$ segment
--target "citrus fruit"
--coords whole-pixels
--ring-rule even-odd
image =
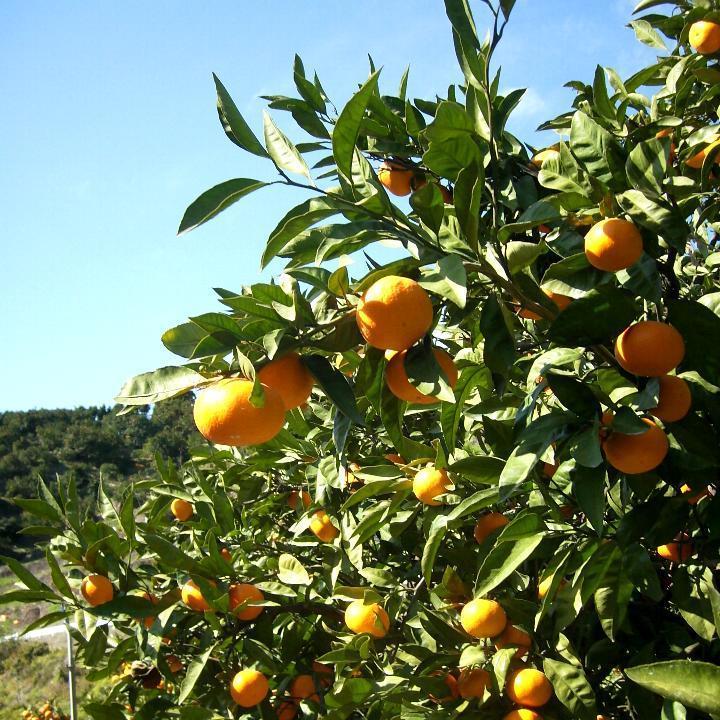
[[[635,323],[624,330],[617,338],[615,344],[615,357],[623,368],[628,372],[639,376],[658,377],[668,374],[684,359],[685,345],[681,334],[671,325],[657,321],[650,320]]]
[[[520,708],[512,711],[504,716],[503,720],[542,720],[542,717],[534,711],[528,708]]]
[[[94,607],[104,604],[112,600],[114,595],[114,589],[112,584],[108,578],[102,575],[96,574],[91,574],[83,579],[81,583],[81,592],[88,604]]]
[[[467,633],[477,638],[491,638],[500,634],[504,629],[507,623],[507,618],[505,612],[500,604],[493,600],[479,598],[470,601],[462,608],[460,619],[461,624]]]
[[[571,303],[574,298],[549,290],[542,290],[547,296],[557,307],[559,311],[563,310]],[[531,310],[523,308],[521,308],[518,312],[519,317],[532,320],[537,321],[542,319],[541,315]]]
[[[356,313],[356,321],[361,334],[370,345],[379,349],[405,350],[426,334],[433,322],[433,307],[427,292],[413,279],[391,275],[379,279],[367,289],[358,303]]]
[[[296,490],[293,490],[288,497],[288,504],[294,511],[297,507],[299,498],[302,498],[302,504],[306,509],[311,505],[312,501],[310,494],[304,490],[300,491]]]
[[[276,712],[277,720],[293,720],[297,713],[297,704],[291,700],[283,700],[277,705]]]
[[[158,600],[155,596],[148,592],[144,592],[139,596],[153,604],[157,604]],[[149,615],[143,618],[143,623],[148,630],[155,622],[156,616],[152,615]]]
[[[643,251],[643,242],[639,231],[632,222],[619,218],[608,218],[598,222],[592,226],[585,236],[585,254],[590,264],[599,269],[610,272],[615,272],[628,268],[640,259]]]
[[[459,697],[458,680],[450,673],[446,673],[444,679],[445,684],[449,690],[449,694],[441,697],[437,697],[432,694],[429,694],[429,698],[433,701],[440,704],[449,702]],[[438,671],[431,674],[435,676],[442,676],[442,672]]]
[[[211,608],[203,596],[202,592],[196,583],[192,580],[188,580],[182,587],[181,592],[182,601],[191,609],[195,611],[202,612],[209,611]]]
[[[686,160],[686,165],[694,169],[700,169],[704,163],[706,158],[720,143],[720,138],[718,138],[709,143],[707,146],[700,151],[694,154]],[[714,162],[716,163],[720,163],[720,155],[716,154]]]
[[[385,370],[385,379],[388,387],[395,396],[404,401],[419,404],[431,404],[438,401],[437,397],[423,394],[409,382],[405,367],[406,350],[395,354],[388,363]],[[457,385],[458,371],[450,355],[444,350],[437,348],[433,348],[433,353],[438,364],[442,370],[448,383],[452,389]]]
[[[363,633],[367,633],[377,638],[381,638],[385,636],[389,630],[390,624],[388,614],[382,606],[375,602],[367,603],[359,599],[350,603],[346,609],[344,618],[346,626],[353,632],[358,634]]]
[[[307,401],[311,393],[314,382],[314,378],[302,361],[299,353],[291,352],[271,361],[260,369],[257,374],[259,381],[265,385],[276,390],[280,395],[287,411],[300,406]]]
[[[490,676],[488,672],[480,668],[464,668],[461,672],[457,681],[457,685],[460,696],[466,699],[473,698],[482,698],[486,689],[490,684]]]
[[[513,657],[521,658],[525,656],[532,645],[532,641],[529,634],[523,630],[508,623],[502,632],[494,641],[495,646],[498,650],[510,646],[517,646],[518,649]]]
[[[664,544],[657,547],[657,551],[660,556],[675,563],[679,563],[687,561],[694,554],[694,549],[689,536],[685,533],[680,533],[673,542]]]
[[[279,432],[285,422],[285,408],[281,395],[275,390],[263,384],[264,402],[263,407],[256,407],[249,401],[254,386],[251,380],[237,378],[226,378],[200,391],[196,398],[193,412],[196,425],[200,433],[208,440],[214,443],[231,446],[245,446],[261,444],[270,440]]]
[[[697,504],[701,499],[709,495],[709,490],[706,488],[695,493],[692,488],[688,484],[683,484],[680,489],[680,493],[689,495],[687,499],[688,504],[693,505]]]
[[[679,377],[671,375],[664,375],[659,378],[659,388],[658,405],[649,411],[652,415],[665,422],[675,422],[686,416],[690,409],[692,401],[690,389],[686,381]]]
[[[498,529],[503,527],[508,524],[509,520],[502,514],[498,512],[490,512],[479,517],[474,529],[474,537],[477,542],[482,543],[491,534]]]
[[[180,498],[175,498],[171,504],[171,511],[175,518],[181,522],[186,521],[193,515],[193,505],[189,502]]]
[[[411,169],[406,168],[401,164],[390,161],[384,161],[380,166],[378,170],[378,178],[381,184],[391,193],[397,196],[408,196],[413,188],[413,183],[415,172]]]
[[[720,24],[711,21],[701,20],[693,23],[690,28],[688,38],[690,44],[699,54],[712,54],[717,53],[720,49]]]
[[[413,481],[413,492],[418,499],[424,504],[432,506],[436,506],[442,504],[436,498],[445,493],[452,483],[445,469],[438,469],[433,466],[429,466],[419,471],[416,475]]]
[[[602,446],[607,462],[613,467],[626,474],[638,474],[648,472],[654,469],[664,460],[669,448],[669,442],[665,432],[649,419],[642,420],[649,427],[645,433],[633,435],[625,434],[615,431],[602,441]]]
[[[318,676],[321,686],[327,687],[333,684],[334,670],[332,666],[316,661],[312,661],[312,671]]]
[[[324,510],[319,510],[314,513],[310,524],[310,528],[317,538],[323,542],[331,542],[339,535],[339,531],[332,523],[331,519]]]
[[[250,669],[244,669],[235,674],[230,685],[230,694],[235,703],[243,707],[249,708],[258,705],[267,695],[269,691],[269,686],[266,677],[258,671]]]
[[[233,562],[232,554],[228,549],[224,547],[220,549],[220,554],[223,559],[224,560],[229,563]]]
[[[661,138],[668,137],[672,138],[673,132],[673,128],[664,128],[656,133],[655,138],[659,139]],[[671,163],[675,161],[676,157],[676,148],[675,143],[671,141],[670,146],[669,160]]]
[[[240,619],[246,621],[253,620],[259,616],[263,611],[263,606],[247,605],[240,610],[236,610],[244,601],[260,601],[264,600],[264,595],[255,585],[246,583],[232,584],[229,589],[229,608]]]
[[[181,660],[175,655],[170,655],[166,657],[166,662],[170,671],[174,674],[182,670],[184,666]]]
[[[521,668],[511,673],[507,679],[506,690],[508,697],[515,703],[533,708],[545,705],[551,697],[553,692],[552,686],[544,673],[533,668]]]
[[[555,463],[543,462],[543,475],[548,478],[552,478],[555,474],[559,466]]]
[[[290,694],[293,699],[297,701],[306,699],[312,702],[319,703],[320,698],[316,691],[315,681],[312,675],[306,674],[301,674],[294,678],[290,686]]]

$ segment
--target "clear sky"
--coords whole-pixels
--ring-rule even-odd
[[[394,93],[405,66],[411,63],[410,97],[431,97],[460,79],[442,0],[214,0],[210,2],[4,0],[0,5],[0,209],[3,219],[0,235],[0,410],[109,404],[127,376],[182,361],[165,350],[160,341],[161,332],[193,315],[220,309],[211,287],[237,289],[258,279],[260,250],[279,217],[301,197],[275,187],[258,192],[199,230],[177,238],[174,234],[185,207],[203,190],[231,177],[271,178],[268,164],[241,151],[227,140],[217,120],[211,71],[219,75],[253,128],[261,136],[261,94],[296,94],[292,81],[292,57],[299,52],[308,71],[316,70],[337,106],[368,76],[367,52],[383,67],[380,88]],[[627,25],[633,0],[519,0],[499,53],[504,89],[530,88],[510,128],[537,146],[554,140],[533,133],[539,123],[567,109],[573,95],[561,86],[569,79],[591,80],[596,63],[613,67],[626,76],[652,59],[653,51],[640,45]],[[480,29],[490,21],[479,1],[471,0]],[[288,130],[285,114],[275,112],[275,120]]]

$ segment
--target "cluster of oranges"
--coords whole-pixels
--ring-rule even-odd
[[[25,720],[69,720],[69,716],[61,712],[61,710],[48,701],[36,708],[29,708],[22,712],[21,717]]]

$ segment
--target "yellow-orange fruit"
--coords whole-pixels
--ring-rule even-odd
[[[248,605],[239,610],[235,609],[244,602],[246,601],[260,601],[264,600],[264,596],[260,589],[253,584],[243,583],[231,585],[229,589],[229,608],[241,620],[248,621],[256,619],[264,610],[263,606]]]
[[[532,668],[521,668],[511,673],[507,679],[506,690],[508,697],[515,703],[533,708],[545,705],[551,697],[553,692],[552,686],[543,672]]]
[[[671,325],[657,321],[640,321],[626,328],[617,338],[615,344],[615,357],[626,371],[639,376],[658,377],[668,374],[684,359],[685,345],[681,334]]]
[[[700,169],[704,163],[706,158],[720,143],[720,138],[718,138],[709,143],[707,146],[686,160],[686,165],[695,169]],[[720,154],[715,154],[714,164],[720,163]]]
[[[673,130],[672,128],[664,128],[656,133],[655,138],[659,139],[664,137],[668,137],[672,138]],[[675,161],[676,157],[676,148],[675,143],[671,141],[670,147],[669,160],[671,163]]]
[[[292,720],[296,716],[298,707],[296,703],[290,700],[283,700],[277,705],[276,712],[277,720]]]
[[[531,160],[531,164],[537,169],[541,169],[542,165],[545,160],[550,159],[558,158],[560,154],[558,150],[554,147],[550,147],[542,150],[537,153],[533,156]]]
[[[451,701],[459,697],[458,681],[451,673],[447,673],[444,678],[445,683],[449,691],[449,695],[441,697],[437,697],[431,694],[429,696],[430,699],[435,702],[441,704]],[[435,672],[431,674],[437,676],[443,675],[440,671]]]
[[[407,169],[400,164],[389,161],[384,161],[380,166],[377,173],[380,183],[391,193],[397,196],[405,196],[410,194],[414,184],[413,182],[415,173],[412,169]]]
[[[312,661],[312,670],[318,677],[321,686],[327,687],[333,684],[334,670],[332,666],[316,661]]]
[[[143,618],[143,623],[148,630],[155,622],[156,616],[152,615],[149,615]],[[146,600],[147,600],[153,604],[155,604],[158,602],[155,596],[148,592],[144,592],[139,596]]]
[[[669,543],[658,546],[657,551],[660,556],[675,563],[681,563],[686,561],[694,554],[694,549],[690,540],[690,536],[685,533],[681,533],[676,537],[674,541]]]
[[[542,290],[547,296],[557,307],[559,311],[563,310],[572,302],[574,298],[549,290]],[[539,314],[529,309],[522,308],[518,311],[518,315],[523,318],[537,321],[542,319]]]
[[[235,703],[243,707],[249,708],[257,705],[264,700],[269,691],[269,685],[265,676],[258,671],[250,669],[246,669],[238,672],[233,678],[230,687],[230,694]]]
[[[613,467],[626,474],[638,474],[648,472],[659,466],[667,454],[669,447],[668,439],[664,431],[649,419],[643,419],[644,423],[648,425],[648,430],[642,434],[630,435],[617,432],[613,432],[603,440],[602,445],[607,462]]]
[[[493,600],[478,598],[467,603],[461,611],[460,622],[465,631],[477,638],[491,638],[501,634],[507,623],[507,616],[501,605]]]
[[[108,578],[102,575],[96,574],[91,574],[83,579],[81,583],[81,593],[90,606],[95,607],[111,601],[114,596],[114,589],[112,584]]]
[[[310,528],[317,538],[323,542],[331,542],[339,535],[339,531],[332,523],[331,519],[324,510],[319,510],[314,513],[310,524]]]
[[[305,490],[299,491],[295,490],[290,493],[288,500],[288,504],[294,511],[297,507],[299,498],[303,499],[302,500],[302,504],[304,508],[308,508],[312,504],[312,499],[309,493]]]
[[[509,519],[499,512],[489,512],[479,517],[474,529],[474,537],[477,542],[482,543],[492,533],[498,529],[503,527],[509,523]]]
[[[398,351],[407,349],[426,334],[433,322],[433,307],[427,292],[414,280],[403,277],[390,275],[379,279],[367,289],[357,305],[356,316],[357,325],[364,338],[371,346],[385,350],[389,349]]]
[[[520,658],[524,657],[528,652],[532,644],[530,636],[527,632],[508,623],[503,631],[494,641],[496,649],[502,649],[508,646],[518,646],[515,657]]]
[[[688,39],[691,46],[700,54],[714,54],[720,51],[720,24],[712,21],[701,20],[693,23],[690,28]]]
[[[615,272],[628,268],[640,259],[643,251],[643,244],[641,234],[632,222],[619,218],[608,218],[598,222],[591,227],[585,237],[585,253],[589,263],[598,269],[610,272]]]
[[[457,681],[457,685],[460,696],[465,699],[474,698],[482,698],[486,689],[490,684],[490,676],[488,672],[480,668],[464,668],[461,672]]]
[[[681,493],[689,495],[687,499],[688,504],[693,505],[697,504],[701,499],[709,495],[709,490],[706,488],[698,492],[694,492],[692,488],[688,484],[683,484],[680,489]]]
[[[542,717],[534,711],[528,708],[521,708],[514,710],[504,716],[503,720],[542,720]]]
[[[188,580],[183,586],[181,590],[181,596],[183,603],[193,610],[199,612],[209,611],[211,609],[209,605],[202,594],[202,592],[198,586],[193,580]],[[213,585],[215,583],[209,583]]]
[[[182,522],[186,521],[194,514],[193,505],[189,502],[180,498],[175,498],[171,504],[171,512],[176,519]]]
[[[438,469],[433,466],[429,466],[419,471],[416,475],[413,481],[413,492],[418,499],[424,504],[432,506],[436,506],[442,504],[435,499],[446,492],[452,483],[445,469]]]
[[[311,702],[319,703],[320,699],[316,691],[315,679],[310,674],[302,674],[295,677],[290,686],[290,694],[293,699],[297,701],[308,699]]]
[[[385,380],[390,391],[401,400],[417,404],[431,404],[438,401],[437,397],[423,394],[409,382],[405,367],[406,350],[395,354],[388,363],[385,370]],[[456,387],[458,376],[458,371],[450,355],[444,350],[437,348],[433,348],[433,353],[438,364],[444,373],[451,388]]]
[[[200,391],[196,398],[193,412],[196,425],[200,433],[208,440],[214,443],[231,446],[247,446],[260,444],[269,441],[280,431],[285,421],[285,406],[279,392],[264,385],[264,406],[254,407],[249,400],[253,389],[253,382],[247,379],[229,378],[220,381]]]
[[[685,417],[690,409],[692,400],[689,386],[685,380],[676,376],[666,375],[659,378],[659,388],[658,405],[649,412],[659,419],[665,422],[675,422]]]
[[[261,383],[276,390],[280,395],[287,411],[300,406],[307,401],[311,393],[314,382],[314,378],[302,361],[300,355],[295,352],[290,352],[268,363],[258,371],[257,376]]]
[[[537,591],[538,599],[543,600],[547,594],[550,589],[552,582],[552,575],[539,583]],[[558,590],[559,590],[566,586],[566,582],[563,578],[558,586]]]
[[[363,600],[355,600],[349,604],[346,609],[344,617],[346,626],[353,632],[358,634],[363,633],[367,633],[377,638],[381,638],[385,636],[389,630],[390,624],[389,616],[382,606],[374,602],[365,604]]]

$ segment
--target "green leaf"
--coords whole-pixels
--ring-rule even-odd
[[[196,228],[214,217],[243,197],[262,187],[266,187],[267,183],[247,178],[236,178],[219,184],[202,193],[198,198],[189,205],[181,221],[178,231],[178,235]]]
[[[311,578],[305,567],[296,558],[283,552],[278,559],[278,580],[283,583],[289,585],[311,585]]]
[[[443,401],[454,402],[455,398],[453,391],[449,384],[448,378],[438,362],[431,341],[427,337],[424,341],[412,347],[407,351],[403,360],[405,371],[410,384],[421,393]]]
[[[431,524],[427,540],[423,549],[421,561],[421,570],[426,583],[429,587],[433,568],[438,552],[448,528],[448,518],[443,515],[438,515]]]
[[[505,374],[512,365],[516,356],[515,341],[506,324],[499,304],[495,295],[490,295],[484,303],[480,317],[480,329],[484,337],[483,356],[484,364],[494,372]]]
[[[217,643],[211,643],[201,654],[193,658],[187,669],[179,691],[178,704],[183,704],[191,694],[210,657],[215,649]]]
[[[640,19],[640,20],[631,21],[630,25],[633,29],[639,41],[648,46],[662,50],[667,52],[667,47],[659,33],[656,31],[648,21]],[[635,13],[639,10],[636,8]]]
[[[295,146],[276,125],[269,114],[264,110],[263,117],[263,122],[265,142],[270,157],[279,168],[302,175],[310,179],[310,174],[308,166]]]
[[[633,296],[617,288],[607,285],[591,291],[583,297],[576,299],[561,313],[555,319],[547,332],[553,341],[573,347],[580,345],[590,345],[600,342],[606,342],[617,335],[629,325],[635,317],[637,312]]]
[[[435,182],[428,182],[410,195],[409,201],[411,206],[417,215],[428,228],[437,234],[441,226],[444,214],[444,200],[441,192],[438,186]]]
[[[379,70],[372,73],[370,77],[353,96],[342,110],[333,129],[332,140],[333,155],[339,172],[348,180],[352,180],[352,172],[353,156],[361,124],[371,97],[377,90],[377,80],[380,72]]]
[[[663,237],[667,242],[680,251],[684,253],[690,230],[681,211],[668,206],[664,201],[654,199],[649,197],[639,190],[628,190],[616,197],[616,201],[630,216],[636,223]]]
[[[41,581],[21,563],[15,559],[5,556],[0,556],[0,561],[8,567],[25,586],[29,590],[33,590],[53,592],[46,584]],[[69,595],[72,597],[72,593]]]
[[[550,388],[559,401],[569,410],[582,418],[591,418],[601,415],[601,410],[599,402],[587,384],[572,376],[551,372],[546,374],[546,379]]]
[[[549,658],[545,658],[543,662],[543,669],[551,683],[558,699],[572,714],[573,718],[580,720],[594,720],[597,716],[596,700],[592,689],[581,667]]]
[[[123,706],[117,703],[108,704],[104,703],[87,703],[82,706],[84,711],[94,720],[126,720],[126,716],[123,710]]]
[[[263,157],[268,157],[266,150],[253,133],[240,113],[231,97],[217,76],[213,72],[213,77],[217,92],[217,108],[220,119],[226,134],[230,140],[243,149],[253,154]]]
[[[207,384],[209,380],[192,369],[180,366],[169,366],[136,376],[127,381],[115,398],[116,402],[123,405],[144,405],[153,403],[183,394],[197,387]]]
[[[595,121],[582,111],[577,111],[572,118],[570,137],[570,147],[575,156],[590,176],[607,185],[612,184],[614,176],[613,169],[620,162],[614,158],[622,153],[613,136]],[[618,170],[622,171],[622,164]]]
[[[358,410],[353,389],[345,375],[337,369],[332,367],[327,359],[323,356],[315,354],[303,356],[303,361],[322,389],[335,406],[357,425],[364,426],[364,420]]]
[[[656,139],[651,139],[637,144],[629,154],[626,164],[626,170],[628,178],[633,186],[638,190],[643,191],[647,190],[661,195],[663,191],[662,184],[667,172],[667,168],[669,152],[669,143]]]
[[[702,377],[716,385],[720,385],[720,318],[703,304],[689,300],[683,299],[670,302],[669,307],[668,321],[681,333],[685,342],[685,357],[682,364],[683,369],[697,371]]]
[[[465,47],[479,51],[480,47],[475,24],[469,4],[467,0],[445,0],[445,8],[446,14],[451,23],[452,27],[461,39]]]
[[[428,268],[423,268],[419,282],[421,286],[433,293],[449,300],[461,308],[465,307],[467,296],[467,276],[462,258],[456,255],[450,255],[442,258],[434,265]]]
[[[191,573],[196,573],[201,569],[197,561],[192,558],[183,550],[174,543],[169,541],[162,537],[150,533],[146,533],[144,538],[149,548],[159,556],[164,564],[172,568],[185,571]]]
[[[634,682],[651,691],[671,700],[679,702],[686,706],[714,715],[720,714],[720,667],[709,663],[689,660],[675,660],[636,666],[625,670],[626,675]]]
[[[455,402],[443,403],[441,409],[441,424],[448,448],[455,448],[457,431],[464,411],[464,405],[476,388],[482,387],[489,391],[493,386],[491,372],[486,366],[474,365],[463,368],[454,391]]]
[[[73,592],[55,557],[52,552],[50,547],[46,547],[46,559],[51,572],[51,576],[53,584],[58,591],[64,596],[73,600],[75,599]]]
[[[592,468],[577,465],[571,473],[573,495],[577,501],[580,508],[595,531],[601,536],[604,524],[605,498],[605,484],[606,474],[604,466]],[[597,432],[594,428],[593,432]]]

